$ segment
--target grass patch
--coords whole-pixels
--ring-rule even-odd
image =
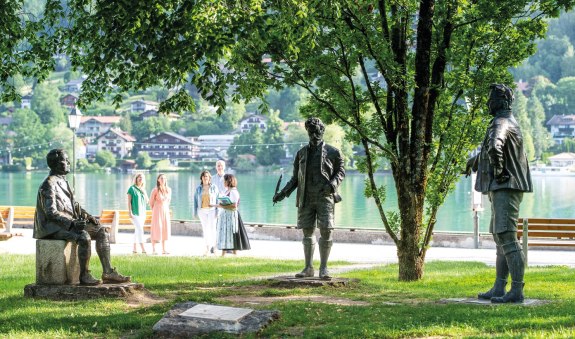
[[[338,276],[360,280],[347,287],[300,288],[288,289],[275,287],[262,277],[298,272],[302,261],[273,260],[246,258],[149,257],[141,256],[115,256],[114,262],[122,273],[132,275],[135,281],[143,283],[149,291],[168,301],[158,304],[133,306],[122,300],[107,300],[64,302],[28,299],[23,297],[24,285],[34,282],[34,256],[2,255],[0,266],[2,291],[0,298],[0,337],[19,338],[66,338],[70,337],[131,338],[149,338],[153,336],[151,328],[175,303],[186,301],[225,304],[242,307],[280,310],[282,317],[260,333],[260,337],[369,338],[417,337],[500,337],[569,338],[575,336],[575,294],[572,290],[575,270],[564,267],[528,268],[526,275],[526,297],[550,300],[549,304],[533,307],[512,305],[486,306],[438,303],[443,298],[474,297],[478,291],[488,290],[494,278],[494,269],[480,263],[429,262],[426,266],[425,277],[419,282],[398,282],[397,277],[398,265],[389,265],[370,270],[352,271]],[[287,298],[291,296],[325,296],[322,300],[343,299],[366,302],[368,306],[346,305],[317,302],[321,299]],[[230,296],[269,298],[271,304],[234,304]],[[92,263],[94,275],[102,274],[96,257]],[[216,337],[232,337],[225,333]]]

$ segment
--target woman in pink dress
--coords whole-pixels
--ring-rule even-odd
[[[162,254],[169,254],[166,249],[165,242],[170,237],[171,231],[170,208],[171,194],[171,190],[167,185],[165,174],[158,174],[156,187],[152,191],[150,197],[150,205],[152,209],[151,235],[151,239],[153,254],[156,254],[155,245],[156,242],[161,242],[162,250]]]

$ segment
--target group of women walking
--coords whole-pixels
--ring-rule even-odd
[[[152,190],[149,199],[145,190],[145,180],[142,174],[139,173],[134,176],[133,185],[128,189],[127,196],[129,213],[135,228],[134,236],[133,253],[137,254],[137,244],[139,244],[142,253],[147,253],[144,246],[144,225],[147,218],[146,207],[148,203],[152,210],[151,231],[152,254],[157,254],[156,249],[156,243],[161,243],[162,254],[169,254],[166,248],[166,241],[169,239],[171,231],[171,219],[169,206],[171,199],[171,190],[167,184],[166,176],[163,174],[158,175],[156,182],[156,187]]]
[[[216,184],[212,182],[212,177],[209,171],[205,170],[200,173],[200,183],[196,189],[194,196],[193,215],[200,219],[205,245],[204,255],[215,254],[216,249],[222,250],[222,256],[231,251],[234,255],[237,250],[249,250],[250,246],[246,231],[238,209],[240,201],[240,195],[237,189],[237,178],[231,174],[223,174],[223,188],[219,188]],[[171,225],[170,214],[171,189],[167,185],[166,175],[162,174],[158,175],[155,186],[148,199],[145,189],[145,180],[143,174],[137,173],[134,178],[133,183],[128,190],[127,195],[129,213],[135,228],[134,236],[133,253],[137,253],[138,243],[142,253],[146,253],[144,245],[144,226],[146,219],[146,205],[150,206],[152,211],[151,230],[152,253],[157,254],[155,244],[161,242],[162,254],[167,254],[166,243],[170,236]]]

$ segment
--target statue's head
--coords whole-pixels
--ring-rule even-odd
[[[310,141],[311,144],[315,145],[319,144],[322,140],[325,129],[324,125],[320,119],[315,117],[311,117],[306,120],[305,125],[305,129],[307,130]]]
[[[66,174],[70,172],[70,163],[68,157],[66,153],[63,149],[52,149],[47,155],[46,159],[49,167],[52,173],[59,174]]]
[[[507,86],[503,84],[491,84],[490,87],[490,91],[489,98],[487,104],[491,115],[495,115],[498,111],[503,110],[510,110],[512,104],[514,100],[514,94],[512,89]]]

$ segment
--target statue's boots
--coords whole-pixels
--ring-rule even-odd
[[[491,303],[504,303],[513,302],[520,303],[524,301],[523,288],[524,290],[524,280],[523,282],[525,266],[524,255],[518,242],[516,245],[510,247],[517,249],[512,252],[506,252],[506,257],[512,281],[510,290],[502,297],[495,297],[491,299]],[[507,244],[503,246],[505,250]]]
[[[305,237],[302,242],[304,247],[305,267],[301,272],[295,275],[296,278],[313,277],[315,273],[313,266],[313,256],[315,249],[315,238]]]
[[[103,269],[102,278],[103,282],[108,284],[119,283],[124,283],[132,281],[130,276],[125,276],[117,272],[116,267],[112,268],[111,263],[110,246],[109,241],[109,237],[108,233],[106,233],[104,228],[100,228],[97,232],[95,236],[96,244],[96,250],[98,254]]]
[[[114,283],[124,283],[132,281],[130,276],[125,276],[117,272],[116,268],[114,268],[110,271],[102,274],[102,278],[103,282],[107,284]]]
[[[327,264],[329,257],[332,245],[332,240],[325,240],[321,237],[319,240],[320,263],[319,278],[325,280],[329,280],[332,278],[327,268]]]
[[[478,293],[478,299],[482,299],[489,300],[494,297],[502,297],[505,293],[505,288],[507,284],[507,278],[509,274],[509,270],[506,258],[504,254],[501,246],[497,246],[496,267],[496,278],[495,282],[493,286],[489,291],[482,293]]]
[[[507,284],[507,280],[496,278],[495,282],[493,286],[489,291],[482,293],[478,293],[478,299],[481,299],[490,300],[495,297],[501,297],[506,294],[505,293],[505,288]]]
[[[91,274],[89,270],[86,270],[86,271],[80,274],[80,284],[82,285],[89,286],[93,286],[98,285],[102,283],[102,281],[98,279],[95,279]]]
[[[524,300],[523,290],[524,286],[524,282],[518,282],[512,281],[511,288],[504,296],[500,297],[494,297],[491,299],[491,303],[522,303]]]

